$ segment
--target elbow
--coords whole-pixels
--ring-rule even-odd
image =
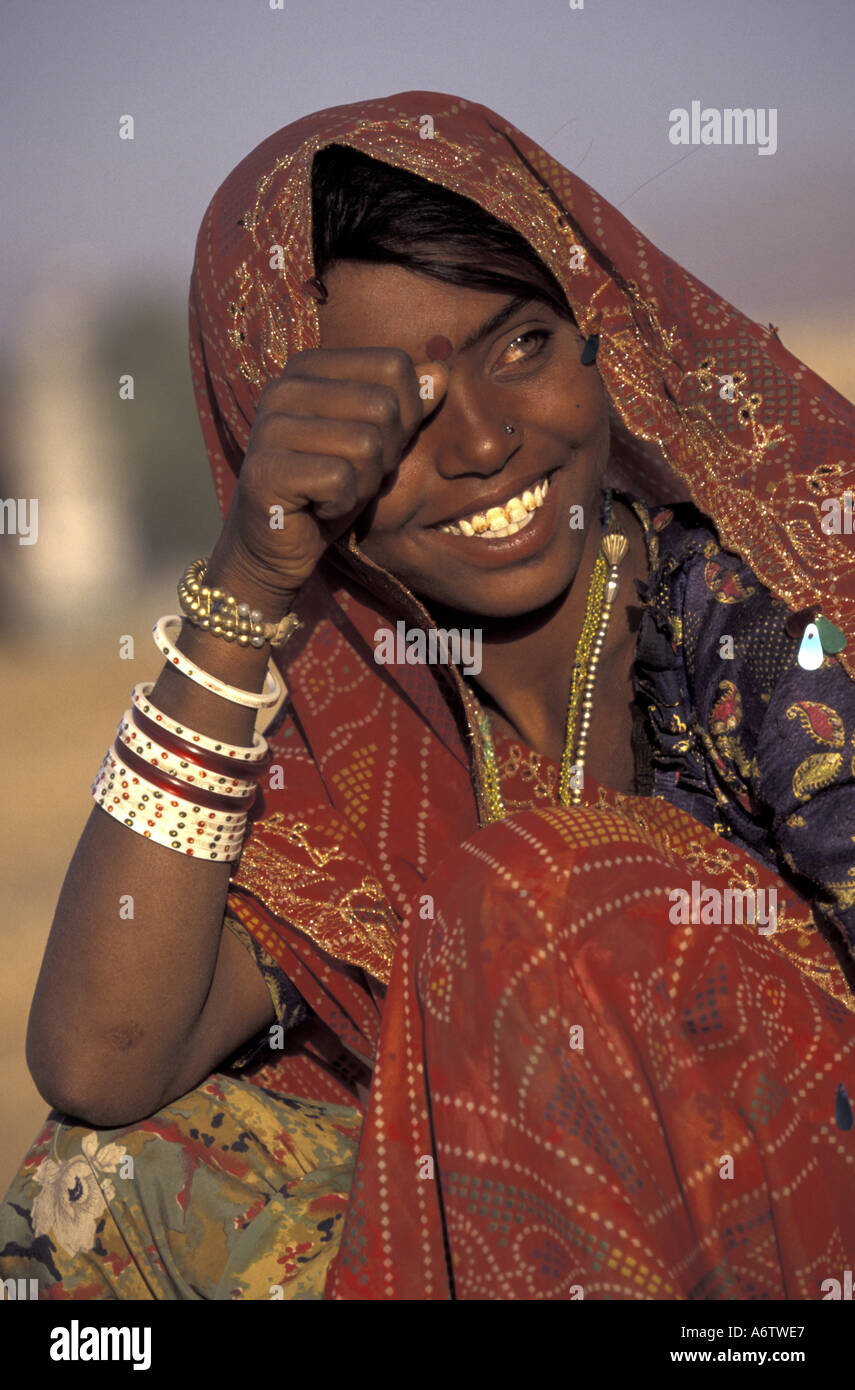
[[[45,1040],[31,1027],[27,1034],[26,1059],[33,1082],[42,1099],[53,1109],[81,1123],[97,1129],[114,1129],[141,1122],[160,1106],[160,1092],[154,1093],[152,1072],[141,1063],[139,1073],[149,1072],[147,1077],[129,1078],[126,1069],[113,1066],[104,1057],[99,1062],[77,1054],[55,1038]]]

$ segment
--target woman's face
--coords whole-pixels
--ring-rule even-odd
[[[504,324],[466,349],[462,345],[513,298],[509,295],[451,286],[397,267],[338,261],[323,277],[330,298],[318,309],[323,348],[386,346],[405,350],[417,365],[427,362],[426,343],[443,334],[454,347],[444,363],[449,372],[447,395],[427,418],[375,500],[359,518],[357,530],[361,550],[424,600],[483,617],[515,617],[550,603],[569,587],[579,566],[589,526],[597,526],[600,489],[609,449],[608,402],[596,367],[579,363],[584,340],[574,326],[537,300],[516,308]],[[504,504],[546,479],[550,483],[544,503],[518,532],[505,541],[445,532],[438,528]],[[583,507],[584,528],[569,524],[573,505]]]

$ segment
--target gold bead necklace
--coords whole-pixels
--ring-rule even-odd
[[[630,547],[625,533],[610,527],[611,494],[606,492],[606,522],[609,528],[603,538],[594,567],[587,596],[585,616],[575,653],[567,713],[565,740],[561,763],[558,793],[562,806],[580,805],[581,800],[585,757],[592,713],[594,684],[614,601],[619,588],[619,568]],[[476,700],[477,719],[484,751],[483,792],[489,811],[488,823],[503,819],[506,811],[500,788],[500,777],[488,717]]]

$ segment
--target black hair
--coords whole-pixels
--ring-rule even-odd
[[[313,168],[313,252],[316,280],[325,295],[322,277],[335,261],[356,261],[397,266],[454,285],[534,299],[548,304],[559,317],[576,322],[561,286],[522,235],[466,197],[405,170],[394,167],[347,146],[329,145],[315,153]]]

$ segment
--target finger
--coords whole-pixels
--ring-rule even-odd
[[[387,471],[395,466],[407,441],[423,417],[420,408],[415,419],[406,425],[401,416],[401,402],[394,388],[383,383],[296,377],[279,381],[266,397],[264,407],[254,426],[253,443],[257,448],[269,443],[274,450],[292,448],[306,452],[326,452],[347,454],[348,431],[355,431],[358,438],[360,426],[373,427],[382,439],[384,466]]]
[[[260,499],[263,510],[267,511],[270,501],[276,501],[288,515],[307,510],[326,520],[361,511],[379,491],[385,476],[379,443],[370,439],[370,426],[366,428],[364,448],[350,438],[344,439],[341,453],[321,451],[317,439],[306,440],[308,451],[293,448],[258,457],[251,482],[252,495]]]
[[[378,480],[397,466],[400,458],[403,435],[399,421],[392,431],[364,416],[333,418],[331,413],[324,417],[301,414],[278,414],[268,412],[255,433],[255,450],[259,455],[288,457],[294,454],[338,456],[357,467],[376,465]],[[323,408],[328,410],[330,403],[325,401]]]
[[[399,398],[400,415],[405,438],[409,438],[424,418],[424,414],[412,357],[400,349],[367,347],[356,349],[309,349],[296,354],[287,364],[282,379],[320,377],[332,380],[343,380],[390,386]]]

